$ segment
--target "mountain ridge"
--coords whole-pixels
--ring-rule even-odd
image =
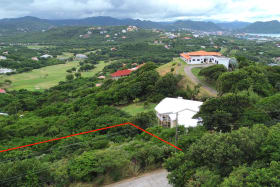
[[[32,32],[47,30],[55,27],[74,26],[117,26],[134,25],[141,28],[150,29],[166,29],[170,30],[175,29],[187,29],[205,31],[233,31],[255,33],[280,33],[280,22],[276,20],[272,21],[264,22],[255,22],[253,23],[237,21],[231,22],[223,22],[215,23],[211,21],[203,21],[181,20],[176,21],[172,22],[156,22],[148,20],[130,19],[132,18],[121,19],[105,16],[91,17],[80,19],[63,19],[57,20],[43,19],[35,17],[29,16],[17,18],[10,18],[0,19],[0,33]]]

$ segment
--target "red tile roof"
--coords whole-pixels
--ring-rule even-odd
[[[0,93],[5,93],[7,92],[3,89],[0,89]]]
[[[181,53],[180,56],[186,59],[190,59],[190,56],[184,53]]]
[[[119,70],[116,72],[111,74],[112,77],[120,77],[130,75],[132,71],[127,69],[125,70]]]
[[[222,56],[222,54],[217,52],[213,52],[199,51],[195,51],[197,52],[192,52],[186,53],[186,55],[191,56]]]

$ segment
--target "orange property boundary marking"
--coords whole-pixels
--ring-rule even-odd
[[[18,147],[8,149],[0,151],[1,152],[5,152],[18,149],[32,146],[45,143],[51,142],[63,139],[69,138],[75,136],[86,134],[99,131],[108,129],[112,128],[126,125],[130,125],[152,136],[158,139],[175,148],[181,151],[183,150],[174,145],[151,133],[129,122],[121,124],[112,126],[111,126],[99,129],[89,131],[80,133],[67,136],[53,139],[47,140],[42,142],[32,143],[34,144],[25,145]]]

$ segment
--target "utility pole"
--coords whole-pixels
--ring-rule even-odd
[[[178,131],[178,112],[176,112],[176,128],[175,141],[175,146],[177,147]],[[177,149],[175,149],[175,152],[177,152]]]

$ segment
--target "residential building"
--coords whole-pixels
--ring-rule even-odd
[[[0,89],[0,94],[5,94],[7,92],[3,89]]]
[[[106,79],[106,77],[102,75],[97,78],[99,79]]]
[[[53,58],[53,56],[51,55],[46,54],[44,55],[43,55],[39,58],[46,58],[44,59]]]
[[[82,54],[77,54],[75,58],[78,60],[83,60],[88,58],[86,55]]]
[[[38,61],[40,60],[36,57],[35,57],[30,58],[34,61]]]
[[[129,76],[131,73],[132,72],[137,70],[144,65],[146,64],[144,63],[142,64],[130,69],[120,70],[119,70],[116,72],[111,74],[111,77],[116,80],[122,77]],[[123,64],[123,66],[126,66],[126,64]]]
[[[4,74],[14,72],[15,70],[4,68],[0,68],[0,74]]]
[[[116,72],[111,74],[112,78],[116,80],[122,77],[129,76],[130,75],[132,71],[128,69],[124,70],[119,70]]]
[[[188,64],[210,64],[208,63],[216,64],[220,64],[224,65],[227,69],[229,68],[230,60],[231,59],[223,56],[221,55],[223,54],[216,52],[215,52],[197,51],[196,52],[182,53],[180,55],[182,60],[183,60]]]
[[[161,101],[155,108],[156,114],[160,125],[162,126],[171,128],[176,127],[176,117],[178,120],[178,125],[182,125],[186,127],[195,127],[200,124],[201,119],[193,119],[193,116],[199,111],[200,107],[203,103],[198,101],[188,100],[187,100],[180,97],[176,98],[166,98]]]
[[[0,56],[0,60],[6,60],[7,58],[8,57],[2,56]]]

